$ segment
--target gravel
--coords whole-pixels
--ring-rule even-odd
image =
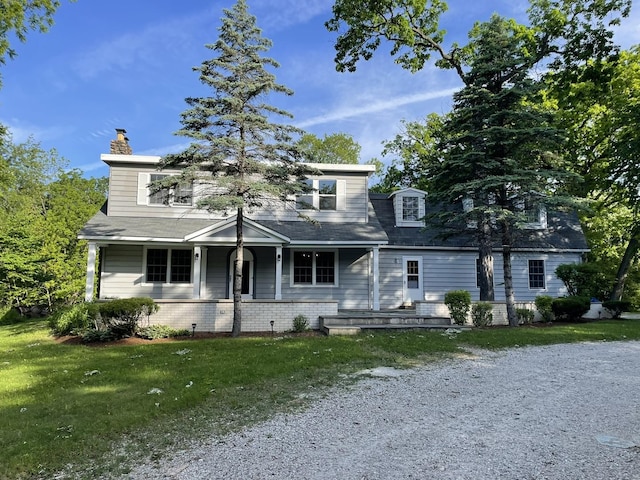
[[[325,397],[313,401],[307,411],[278,415],[266,422],[232,435],[212,438],[206,443],[190,447],[160,462],[138,466],[124,478],[135,479],[452,479],[640,479],[640,342],[604,342],[520,348],[497,352],[474,351],[466,357],[408,370],[378,369],[364,373],[363,379],[352,386],[333,389]]]

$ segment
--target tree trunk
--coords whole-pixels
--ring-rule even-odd
[[[503,243],[502,247],[503,253],[503,269],[505,296],[508,324],[512,327],[516,327],[519,325],[515,305],[515,298],[514,294],[512,273],[511,254],[511,246],[512,242],[511,227],[507,222],[503,222]]]
[[[232,333],[232,337],[238,337],[241,331],[241,324],[242,316],[241,312],[242,296],[243,246],[244,248],[243,231],[243,210],[241,206],[237,211],[236,230],[237,239],[236,240],[236,256],[233,271],[233,291],[234,311]]]
[[[610,300],[621,300],[624,292],[625,283],[632,263],[640,247],[640,225],[636,225],[632,230],[632,234],[622,259],[617,272],[614,286]]]
[[[479,249],[480,275],[479,274],[480,301],[494,301],[495,297],[494,284],[494,271],[492,251],[492,245],[491,226],[485,218],[481,226],[481,233]]]

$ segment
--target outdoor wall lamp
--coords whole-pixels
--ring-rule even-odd
[[[281,259],[281,254],[277,254],[277,261],[280,261]]]
[[[195,259],[198,260],[200,255],[198,254],[200,253],[195,253]]]
[[[195,336],[195,330],[197,325],[196,323],[192,323],[192,336]]]

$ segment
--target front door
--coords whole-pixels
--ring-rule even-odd
[[[413,304],[415,301],[423,299],[423,294],[422,261],[422,257],[403,257],[403,304]]]
[[[243,253],[242,280],[242,299],[254,299],[254,260],[253,255],[250,250],[245,249]],[[236,252],[234,251],[230,257],[229,280],[229,298],[233,298],[233,282],[235,267]]]

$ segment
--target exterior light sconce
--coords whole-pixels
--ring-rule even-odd
[[[277,254],[277,260],[278,262],[281,261],[281,254]]]
[[[197,325],[196,323],[192,323],[192,337],[195,336],[195,330]]]
[[[195,259],[198,260],[200,255],[198,254],[200,253],[195,253]]]

